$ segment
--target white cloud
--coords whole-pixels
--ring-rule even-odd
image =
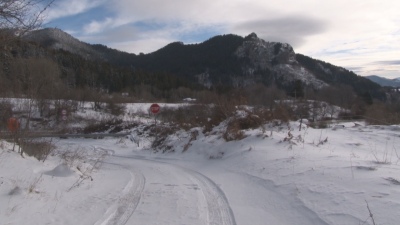
[[[101,33],[102,34],[97,34],[87,33],[87,35],[78,37],[78,39],[86,42],[93,43],[113,43],[130,41],[137,40],[140,36],[141,35],[139,30],[135,27],[131,26],[121,26],[123,27],[118,27],[114,29],[107,30]],[[120,49],[120,50],[127,51],[127,50]]]
[[[93,21],[83,27],[84,33],[89,34],[98,33],[104,31],[104,30],[112,25],[114,21],[112,18],[106,18],[103,22]]]
[[[58,0],[48,9],[47,16],[46,20],[49,21],[60,18],[74,15],[85,12],[92,8],[96,7],[104,3],[106,1],[104,0]]]
[[[240,34],[244,36],[256,30],[257,35],[261,38],[268,41],[277,41],[282,42],[289,43],[295,48],[304,44],[305,42],[305,37],[316,34],[322,33],[327,30],[328,24],[326,21],[310,18],[306,16],[297,15],[291,15],[286,17],[278,18],[271,18],[262,20],[252,21],[248,21],[238,24],[236,24],[229,29],[235,33]]]

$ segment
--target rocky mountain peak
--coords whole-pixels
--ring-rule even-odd
[[[239,58],[246,57],[250,59],[254,65],[263,69],[270,68],[278,64],[296,64],[295,53],[292,48],[288,43],[271,42],[267,42],[257,37],[256,33],[252,33],[246,37],[243,45],[238,48],[235,53]]]
[[[314,75],[310,73],[296,61],[296,55],[291,45],[286,43],[274,42],[268,42],[258,38],[255,33],[252,33],[246,37],[242,45],[235,51],[235,55],[239,58],[248,58],[250,63],[251,64],[246,66],[247,74],[251,75],[251,71],[255,71],[259,69],[272,71],[274,73],[279,77],[283,77],[283,79],[289,82],[296,80],[301,80],[306,84],[314,86],[316,89],[326,85],[323,81],[316,79]]]
[[[256,33],[252,32],[252,33],[245,37],[245,42],[247,40],[251,40],[258,39],[258,37]]]

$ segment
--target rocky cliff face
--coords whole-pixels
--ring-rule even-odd
[[[235,51],[235,55],[239,58],[249,58],[249,64],[243,67],[244,72],[248,77],[254,76],[254,72],[258,70],[269,70],[274,74],[277,79],[280,79],[284,82],[292,82],[296,80],[301,80],[302,82],[315,88],[320,88],[327,85],[326,83],[315,78],[316,77],[296,61],[296,55],[293,49],[289,44],[274,42],[267,42],[257,37],[256,33],[253,33],[246,37],[242,45]]]
[[[254,66],[259,67],[262,69],[269,68],[269,69],[275,64],[296,64],[295,54],[292,47],[288,44],[284,44],[275,42],[267,42],[261,39],[260,40],[254,32],[245,38],[243,45],[238,48],[235,53],[236,56],[241,58],[246,57],[250,59]]]

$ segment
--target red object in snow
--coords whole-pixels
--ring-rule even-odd
[[[160,106],[157,104],[153,104],[150,106],[150,110],[153,114],[157,114],[160,110]]]
[[[10,118],[8,121],[8,127],[11,132],[16,132],[19,128],[19,123],[18,119],[13,117],[14,118]]]

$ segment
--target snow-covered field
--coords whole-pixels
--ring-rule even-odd
[[[194,141],[189,132],[181,131],[169,137],[168,141],[175,151],[171,153],[156,153],[150,149],[150,139],[137,136],[139,146],[128,138],[86,139],[82,138],[53,140],[60,154],[50,157],[43,163],[32,157],[23,158],[13,150],[13,144],[0,140],[0,224],[91,224],[100,225],[123,224],[252,224],[336,224],[345,225],[374,224],[400,225],[400,126],[369,126],[353,122],[343,123],[324,129],[314,129],[305,125],[299,130],[299,122],[278,125],[268,124],[265,131],[258,129],[245,131],[247,137],[242,140],[227,142],[221,137],[224,123],[205,135],[199,130],[199,134]],[[133,134],[137,134],[136,128],[132,128]],[[74,154],[66,154],[67,149]]]

